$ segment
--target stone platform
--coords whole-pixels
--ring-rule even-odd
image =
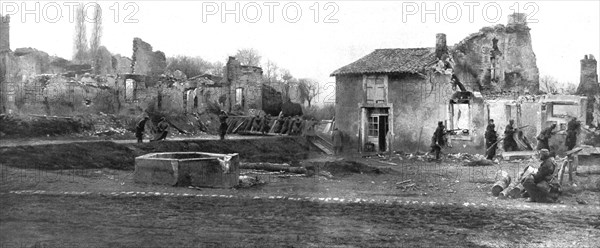
[[[237,186],[239,182],[239,157],[237,153],[233,154],[220,154],[196,152],[175,152],[173,153],[156,153],[148,154],[135,158],[135,163],[134,182],[140,183],[170,185],[171,186],[191,186],[200,187],[229,188]]]

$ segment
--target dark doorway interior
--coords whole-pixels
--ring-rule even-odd
[[[386,151],[387,149],[386,144],[387,144],[386,140],[386,136],[388,129],[388,116],[380,116],[379,119],[379,144],[379,150],[382,151]]]

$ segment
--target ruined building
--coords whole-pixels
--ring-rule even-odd
[[[108,113],[138,115],[150,111],[159,111],[178,114],[205,113],[210,104],[216,103],[222,109],[244,115],[260,113],[262,110],[275,116],[281,109],[281,93],[262,83],[262,69],[258,67],[242,65],[234,58],[230,57],[224,69],[226,76],[222,77],[207,74],[188,79],[178,71],[171,73],[166,71],[167,64],[165,54],[160,51],[154,51],[151,45],[138,37],[133,40],[131,58],[112,54],[104,47],[100,47],[96,58],[88,64],[74,64],[69,60],[52,56],[32,48],[18,48],[14,52],[10,49],[9,38],[9,17],[2,17],[0,52],[1,63],[0,70],[0,113],[58,115],[96,114],[100,112]]]
[[[435,47],[419,48],[378,49],[362,58],[335,71],[331,75],[336,77],[336,126],[345,133],[361,152],[373,146],[376,151],[401,150],[406,152],[429,151],[432,135],[439,121],[443,121],[448,130],[455,130],[447,137],[452,147],[449,152],[470,152],[483,153],[485,149],[484,132],[488,119],[494,119],[499,135],[511,118],[519,126],[530,125],[523,134],[533,141],[538,132],[551,123],[563,122],[564,118],[550,118],[554,104],[576,104],[576,109],[555,107],[556,116],[569,115],[584,119],[585,115],[578,109],[586,104],[586,97],[573,97],[566,100],[533,95],[539,92],[539,74],[527,24],[524,20],[525,16],[517,13],[510,16],[508,24],[482,28],[479,32],[470,35],[452,47],[446,46],[446,34],[437,34]]]

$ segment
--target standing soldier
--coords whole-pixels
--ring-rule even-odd
[[[550,151],[551,151],[549,145],[549,139],[552,137],[554,128],[557,126],[556,123],[554,123],[545,129],[539,134],[537,138],[538,140],[538,144],[537,149],[539,150],[546,149]]]
[[[222,110],[219,116],[220,126],[220,140],[224,140],[227,132],[228,126],[227,122],[228,116],[226,112]]]
[[[504,141],[503,145],[504,151],[515,151],[519,150],[515,147],[517,147],[516,142],[514,139],[515,130],[514,125],[514,120],[510,120],[508,125],[506,127],[504,133]]]
[[[580,123],[578,122],[576,117],[574,117],[568,122],[567,127],[567,137],[566,135],[565,145],[567,146],[568,150],[572,150],[576,145],[577,141],[577,131],[578,131],[580,127]]]
[[[438,121],[438,126],[433,134],[431,148],[432,148],[431,152],[435,152],[436,160],[439,160],[442,147],[443,146],[445,145],[445,139],[444,141],[445,131],[445,126],[444,126],[442,121]]]
[[[486,145],[487,151],[486,156],[488,160],[492,160],[495,156],[497,147],[497,134],[495,130],[495,126],[494,121],[493,119],[490,119],[485,133]]]
[[[337,129],[339,128],[335,128],[332,133],[332,138],[334,149],[334,153],[335,155],[339,155],[342,151],[343,149],[342,132]]]
[[[160,120],[159,125],[158,123],[157,128],[158,132],[153,140],[150,141],[156,141],[165,140],[168,134],[168,130],[169,126],[168,122],[167,122],[165,117],[162,117]]]
[[[136,127],[136,131],[135,135],[137,139],[137,143],[143,143],[143,136],[145,129],[146,122],[149,120],[149,117],[147,116],[145,117],[137,123]]]

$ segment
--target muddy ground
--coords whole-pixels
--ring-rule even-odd
[[[525,165],[536,161],[504,162],[490,166],[466,167],[458,161],[446,160],[441,163],[408,160],[368,159],[350,154],[343,158],[325,156],[312,151],[302,138],[285,138],[253,140],[191,140],[146,144],[116,144],[108,142],[76,143],[72,144],[2,147],[0,156],[0,247],[398,247],[596,247],[600,240],[600,193],[595,185],[600,177],[593,175],[575,178],[577,186],[566,185],[561,204],[528,203],[523,199],[500,199],[491,195],[490,189],[500,168],[515,176]],[[259,178],[265,183],[254,187],[233,189],[181,188],[133,184],[131,158],[139,154],[161,151],[173,151],[182,149],[215,152],[239,152],[242,161],[287,162],[299,160],[301,165],[317,169],[313,176],[243,170],[243,174]],[[118,154],[120,159],[109,159],[109,154]]]

